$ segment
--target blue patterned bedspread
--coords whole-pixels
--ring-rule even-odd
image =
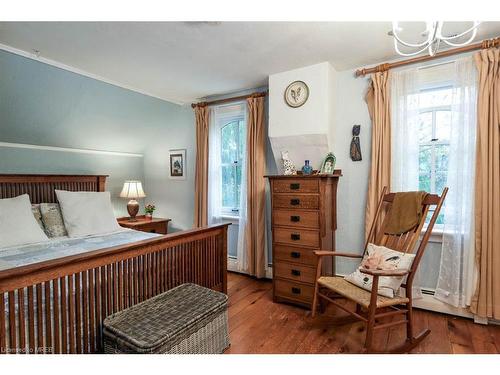
[[[124,229],[110,234],[77,238],[60,238],[40,243],[16,247],[5,248],[5,249],[0,248],[0,271],[26,265],[59,258],[111,247],[135,242],[160,236],[158,234],[142,232],[129,229]]]

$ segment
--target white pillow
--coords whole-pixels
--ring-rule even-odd
[[[13,246],[35,243],[39,242],[48,241],[48,238],[37,222],[33,214],[29,195],[25,194],[14,198],[0,199],[0,249]]]
[[[369,243],[367,247],[367,251],[358,269],[349,275],[345,276],[345,280],[364,289],[371,291],[373,276],[359,272],[359,268],[390,270],[408,270],[411,266],[416,254],[407,254],[387,248],[383,246],[379,246]],[[405,276],[379,276],[378,294],[391,298],[397,295]]]
[[[55,190],[60,206],[65,226],[68,233],[69,237],[77,237],[114,232],[121,229],[114,215],[109,192],[75,192]]]

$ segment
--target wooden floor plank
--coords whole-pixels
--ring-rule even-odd
[[[365,326],[361,322],[335,326],[332,322],[332,317],[343,316],[343,312],[333,306],[328,306],[324,313],[312,318],[309,310],[290,305],[274,303],[272,299],[272,282],[268,280],[260,280],[236,273],[229,273],[228,280],[229,308],[229,325],[231,346],[225,353],[311,353],[361,353],[365,336]],[[431,330],[430,335],[411,353],[500,353],[500,326],[474,324],[472,320],[422,310],[414,309],[414,329],[417,334],[427,328]],[[405,325],[375,332],[374,346],[378,351],[401,345],[405,338]],[[390,319],[398,319],[401,317],[394,317]]]
[[[331,328],[328,333],[330,337],[320,349],[319,353],[357,353],[361,352],[364,346],[366,327],[363,322],[359,322],[341,325],[340,326],[333,324],[335,318],[347,316],[347,313],[332,305],[328,305],[324,314],[324,320],[328,322]],[[351,302],[339,300],[336,301],[353,310],[354,306]],[[376,334],[374,338],[376,340],[380,340],[380,335]]]
[[[231,274],[234,275],[229,279],[228,280],[228,293],[232,295],[233,294],[237,291],[246,286],[252,284],[253,279],[240,274],[235,273]]]
[[[257,298],[258,298],[262,295],[272,290],[272,283],[251,283],[253,284],[248,284],[236,290],[232,293],[228,292],[231,297],[229,302],[231,307],[231,315],[234,315],[238,312],[249,303],[253,302]]]
[[[448,322],[448,317],[447,315],[419,310],[415,310],[414,314],[415,316],[415,320],[419,323],[418,332],[426,328],[431,330],[429,336],[418,346],[411,353],[429,353],[448,354],[452,353],[452,348],[449,335]]]
[[[270,351],[282,354],[290,354],[295,352],[298,346],[304,339],[308,332],[308,330],[304,329],[305,319],[307,312],[300,308],[293,307],[285,311],[282,309],[276,309],[273,315],[271,324],[268,328],[268,331],[277,332],[263,343],[265,344],[260,346],[260,353],[269,353]]]
[[[492,338],[493,342],[494,343],[497,350],[497,353],[500,353],[500,325],[496,325],[498,326],[494,327],[496,329],[491,329],[492,327],[488,326],[489,330],[489,333]]]
[[[332,316],[340,316],[338,309],[328,306],[324,313],[317,315],[313,320],[309,312],[306,316],[303,327],[307,332],[302,341],[297,346],[295,353],[305,354],[326,353],[341,353],[346,352],[345,342],[349,332],[352,328],[351,324],[339,325],[333,324]]]
[[[259,298],[254,301],[247,304],[246,309],[236,315],[229,321],[229,325],[231,342],[231,348],[230,352],[235,353],[254,353],[261,352],[256,349],[269,338],[269,326],[273,324],[274,320],[274,312],[280,309],[276,304],[268,303],[268,298]],[[270,298],[270,294],[266,297]]]
[[[462,354],[467,353],[473,353],[472,343],[469,328],[469,326],[465,320],[461,318],[449,317],[447,323],[448,321],[448,327],[450,340],[453,349],[453,353],[458,353]]]
[[[230,321],[230,329],[236,328],[240,324],[244,324],[249,325],[253,319],[258,318],[261,313],[259,312],[258,308],[263,306],[270,305],[269,301],[272,300],[271,289],[261,288],[257,288],[233,304],[230,301],[228,314]]]
[[[474,353],[489,354],[498,354],[498,349],[495,343],[494,337],[490,334],[490,330],[488,326],[477,324],[469,324],[469,331],[471,336],[471,340],[472,346]]]

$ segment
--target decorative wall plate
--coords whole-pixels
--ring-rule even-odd
[[[302,106],[307,101],[309,94],[309,89],[306,83],[302,81],[295,81],[290,83],[286,89],[284,94],[285,102],[291,107],[296,108]]]

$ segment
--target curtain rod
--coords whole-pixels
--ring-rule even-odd
[[[500,47],[500,37],[484,40],[481,42],[458,48],[451,49],[436,53],[434,56],[421,56],[404,60],[399,61],[392,63],[384,63],[370,68],[366,68],[360,69],[356,71],[356,77],[364,76],[367,74],[386,71],[393,68],[436,59],[443,57],[450,56],[475,50],[482,49],[487,49],[493,47]]]
[[[192,108],[209,106],[214,105],[221,104],[238,101],[247,99],[253,97],[251,98],[263,97],[267,95],[269,91],[264,91],[262,92],[257,92],[247,95],[245,95],[215,100],[206,102],[192,103],[191,106]]]

